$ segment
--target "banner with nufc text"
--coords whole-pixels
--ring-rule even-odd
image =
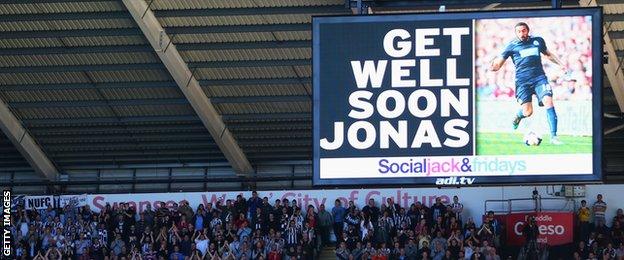
[[[52,195],[34,196],[26,196],[20,195],[13,198],[13,206],[20,206],[25,209],[35,209],[37,210],[51,208],[57,208],[61,209],[66,206],[75,207],[81,207],[87,204],[87,194],[81,194],[79,195],[64,195],[56,196]]]
[[[592,8],[577,9],[486,12],[313,17],[313,129],[314,185],[388,184],[459,185],[506,183],[601,181],[601,134],[594,137],[593,133],[602,133],[600,101],[601,80],[601,49],[600,40],[602,27],[600,9]]]

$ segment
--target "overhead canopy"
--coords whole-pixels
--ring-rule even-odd
[[[227,167],[233,165],[228,153],[215,139],[215,133],[208,130],[210,125],[195,102],[190,102],[166,64],[122,1],[98,0],[42,0],[34,1],[0,0],[0,98],[60,174],[71,173],[71,177],[57,176],[51,179],[80,178],[80,171],[93,170],[103,179],[106,169],[122,169],[183,167],[193,165]],[[209,101],[232,138],[227,147],[238,146],[256,175],[271,176],[272,171],[259,169],[262,164],[305,165],[299,176],[310,176],[311,144],[311,15],[352,14],[343,0],[243,0],[237,1],[155,0],[145,2],[177,52],[201,91]],[[35,172],[19,146],[2,134],[0,141],[0,180],[36,180],[44,178]],[[624,48],[624,1],[598,1],[604,6],[605,22],[617,60],[623,65]],[[605,153],[609,180],[624,181],[624,131],[614,131],[605,136]],[[622,125],[622,85],[614,86],[605,76],[604,93],[604,112],[615,119],[605,119],[605,130]],[[520,4],[501,4],[489,8],[500,9],[521,8]],[[463,6],[458,10],[477,10],[486,6],[482,5]],[[549,7],[550,0],[531,4],[537,8]],[[411,11],[437,11],[436,5]],[[376,11],[392,12],[406,9],[380,8]],[[564,1],[564,6],[579,3]],[[309,187],[309,180],[301,185]]]

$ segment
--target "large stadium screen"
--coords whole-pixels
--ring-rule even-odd
[[[315,185],[394,184],[437,185],[457,185],[601,181],[601,122],[602,10],[598,8],[526,10],[516,11],[313,17],[313,163]]]

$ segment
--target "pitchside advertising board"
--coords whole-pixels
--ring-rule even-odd
[[[601,180],[601,133],[601,113],[601,52],[602,9],[596,8],[573,9],[452,13],[313,17],[313,119],[314,185],[397,184],[442,185],[496,184],[538,182],[584,182]]]

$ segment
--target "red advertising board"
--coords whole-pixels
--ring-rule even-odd
[[[538,243],[544,243],[551,246],[568,244],[573,242],[573,213],[569,212],[540,212],[536,213],[514,213],[507,215],[505,221],[507,229],[507,243],[511,245],[523,245],[525,241],[525,237],[522,231],[525,224],[525,216],[535,216],[539,232]]]

